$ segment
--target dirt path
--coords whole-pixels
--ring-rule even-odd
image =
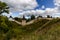
[[[20,25],[25,26],[25,25],[29,25],[35,22],[36,21],[38,20],[36,19],[32,20],[26,23],[22,24],[22,22],[16,21],[16,20],[11,18],[12,20],[13,21]],[[51,20],[49,19],[47,18],[47,20]],[[39,20],[42,18],[38,19]],[[47,22],[47,24],[48,24],[48,23]],[[45,23],[45,25],[46,25],[46,24]]]
[[[25,26],[25,25],[29,25],[35,22],[36,20],[32,20],[26,23],[25,23],[25,25],[24,24],[22,24],[22,22],[19,22],[15,20],[13,18],[14,22],[16,22],[18,24],[23,26],[23,25]]]
[[[22,24],[22,23],[15,20],[13,21],[20,25]]]
[[[35,31],[36,35],[40,30],[44,29],[44,28],[47,24],[51,22],[52,21],[49,21],[47,22],[42,26]]]

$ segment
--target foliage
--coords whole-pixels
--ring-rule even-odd
[[[47,15],[47,18],[51,18],[50,15]]]
[[[7,4],[3,2],[0,1],[0,14],[5,13],[3,12],[9,13],[9,8]]]
[[[14,21],[9,21],[8,18],[4,16],[0,16],[0,40],[11,40],[11,39],[22,40],[23,37],[23,40],[26,40],[27,39],[27,40],[35,40],[36,38],[37,40],[45,40],[46,39],[46,40],[52,39],[52,40],[54,39],[55,40],[54,38],[57,36],[57,37],[59,37],[60,34],[60,25],[59,24],[60,24],[60,19],[59,18],[51,20],[50,23],[48,23],[49,24],[44,26],[44,29],[40,30],[39,36],[36,36],[38,33],[36,35],[34,33],[38,28],[41,28],[44,24],[47,23],[49,20],[46,19],[41,19],[34,22],[34,23],[26,26],[22,26],[14,22]],[[54,38],[49,37],[51,36],[54,37]],[[44,30],[43,32],[42,30]],[[45,33],[44,35],[43,33]],[[42,36],[41,33],[42,33]],[[58,38],[58,39],[60,39]],[[51,28],[52,27],[52,28]],[[51,28],[51,29],[50,28]],[[56,31],[57,30],[57,31]],[[33,34],[32,33],[33,33]],[[56,34],[55,33],[56,33]]]
[[[31,15],[31,20],[35,19],[35,16],[33,15]]]
[[[22,22],[22,18],[15,17],[14,19],[20,22]]]
[[[43,18],[43,17],[39,15],[37,18]]]

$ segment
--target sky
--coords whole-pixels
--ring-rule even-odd
[[[54,6],[53,0],[36,0],[39,6],[37,7],[40,8],[44,5],[46,9],[47,8],[53,8]]]
[[[41,15],[43,16],[50,15],[54,17],[60,17],[60,0],[0,0],[1,1],[6,3],[10,8],[9,11],[10,9],[10,14],[3,14],[9,16],[10,16],[10,15],[14,17],[22,17],[24,15],[28,15],[26,16],[31,15],[32,15],[32,14],[36,16]]]

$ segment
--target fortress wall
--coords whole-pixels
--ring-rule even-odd
[[[30,21],[26,23],[26,20],[22,20],[22,22],[19,22],[13,19],[15,23],[16,22],[18,24],[22,25],[23,26],[31,24],[38,20],[43,19],[52,20],[54,18],[37,18],[39,19],[35,19]]]

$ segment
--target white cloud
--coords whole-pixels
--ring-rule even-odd
[[[55,4],[59,12],[60,10],[60,0],[54,0],[54,4]]]
[[[23,12],[20,12],[20,16],[22,17],[24,15],[33,15],[31,14],[36,15],[44,15],[42,16],[50,15],[54,15],[52,16],[56,15],[55,16],[59,13],[60,13],[60,0],[54,0],[54,4],[57,6],[54,8],[47,8],[44,10],[37,10],[39,9],[33,10],[33,9],[37,7],[38,5],[36,1],[37,0],[0,0],[6,2],[9,6],[10,8],[11,6],[10,10],[13,11],[11,10],[16,11],[21,11]],[[45,8],[44,4],[42,7],[43,8]],[[23,11],[24,10],[28,10],[27,11]],[[30,10],[31,8],[32,10]]]
[[[44,7],[46,6],[42,5],[42,9],[46,8]]]
[[[45,12],[46,13],[42,14],[43,16],[50,15],[54,17],[55,15],[55,17],[59,17],[60,15],[60,0],[54,0],[54,4],[57,5],[53,8],[47,8],[46,7]],[[58,15],[58,13],[59,13],[59,14]]]
[[[0,0],[1,1],[6,2],[9,6],[11,10],[12,12],[12,10],[16,11],[20,11],[32,9],[36,8],[38,5],[36,1],[37,0]]]
[[[60,6],[60,0],[54,0],[55,4],[55,5]]]
[[[9,12],[9,14],[5,13],[1,14],[6,16],[9,17],[12,15],[12,12]]]
[[[53,8],[47,8],[44,10],[37,10],[39,9],[35,10],[27,11],[21,12],[25,15],[29,15],[27,14],[32,15],[30,14],[39,15],[45,16],[48,15],[55,16],[59,16],[58,13],[60,13],[60,0],[54,0],[54,4],[57,6]],[[44,4],[42,7],[43,8],[45,8]]]
[[[45,13],[45,10],[37,10],[39,9],[35,10],[24,11],[21,13],[19,13],[20,17],[23,17],[23,15],[33,15],[37,16],[42,14]]]

